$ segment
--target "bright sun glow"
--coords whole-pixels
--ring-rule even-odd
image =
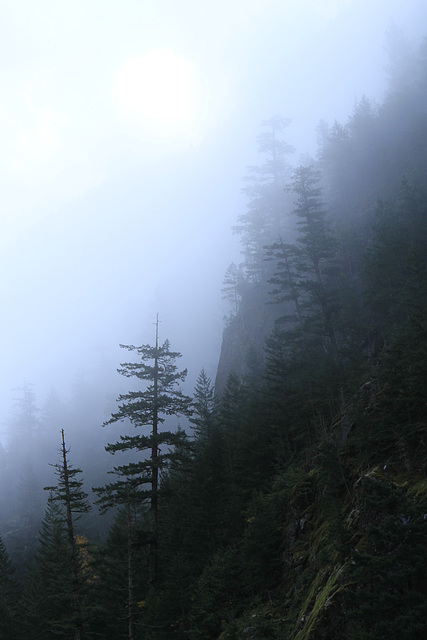
[[[121,68],[116,78],[115,91],[116,104],[122,117],[135,123],[157,135],[169,135],[185,131],[190,127],[195,118],[195,71],[189,62],[169,49],[153,49],[143,54],[130,57]]]

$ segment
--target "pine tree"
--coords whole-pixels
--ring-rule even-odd
[[[368,523],[363,539],[352,554],[351,573],[351,586],[348,593],[348,618],[351,622],[350,635],[351,639],[378,640],[385,638],[403,638],[407,640],[420,640],[427,635],[427,583],[425,569],[427,557],[425,510],[426,500],[411,501],[402,489],[374,477],[364,476],[362,484],[361,517],[362,523]]]
[[[222,294],[222,298],[228,300],[232,305],[233,310],[232,317],[237,315],[239,310],[239,306],[245,286],[245,280],[242,267],[241,265],[237,266],[233,261],[226,270],[223,282]]]
[[[374,227],[375,235],[366,255],[365,268],[367,298],[371,310],[375,315],[374,321],[386,330],[391,330],[399,324],[416,315],[425,316],[426,296],[425,282],[427,263],[427,243],[426,239],[427,229],[427,196],[426,189],[417,184],[411,184],[404,180],[397,203],[393,205],[380,202],[377,207]]]
[[[53,636],[60,638],[69,638],[74,629],[73,620],[72,591],[72,582],[70,570],[69,553],[64,515],[61,505],[49,496],[38,539],[35,561],[27,575],[24,582],[23,630],[26,635],[37,640],[48,640]]]
[[[141,539],[143,532],[141,521],[141,515],[137,506],[125,505],[118,509],[105,542],[102,547],[96,550],[96,579],[95,599],[99,613],[97,625],[97,633],[105,640],[112,640],[127,637],[131,640],[137,637],[138,619],[144,605],[146,596],[146,546],[142,544]]]
[[[68,455],[69,449],[66,448],[64,430],[61,430],[61,463],[52,465],[58,478],[58,484],[44,488],[52,492],[52,500],[60,503],[64,509],[64,519],[66,527],[70,568],[72,579],[72,600],[75,624],[75,640],[84,640],[84,631],[82,605],[82,579],[78,545],[75,533],[75,523],[80,514],[88,512],[90,508],[87,500],[87,496],[82,487],[83,481],[76,477],[82,473],[81,469],[73,468],[68,461]]]
[[[155,346],[143,345],[138,347],[126,345],[120,346],[131,352],[136,352],[142,361],[123,363],[118,371],[123,376],[149,382],[145,389],[133,391],[120,395],[118,411],[111,416],[104,426],[128,420],[137,429],[149,429],[148,435],[142,434],[120,436],[119,442],[107,445],[106,450],[111,453],[131,451],[150,453],[150,457],[115,467],[113,472],[119,477],[116,481],[98,489],[101,503],[106,507],[121,504],[149,502],[150,515],[149,558],[149,584],[154,587],[157,579],[157,558],[159,473],[166,468],[175,455],[172,450],[162,451],[161,447],[173,447],[182,443],[185,438],[184,432],[159,431],[167,416],[190,415],[191,399],[182,393],[178,383],[184,381],[188,370],[178,371],[175,361],[182,354],[170,351],[169,340],[160,346],[158,339],[158,328],[159,322],[157,317]]]
[[[274,302],[291,304],[294,309],[293,313],[287,313],[280,319],[295,324],[307,347],[308,342],[317,341],[321,350],[328,352],[337,362],[339,350],[337,327],[337,319],[339,308],[337,287],[334,281],[336,270],[334,262],[338,245],[327,223],[326,216],[321,197],[322,191],[318,184],[321,175],[311,166],[300,166],[294,173],[290,188],[296,196],[294,212],[298,233],[295,245],[286,245],[280,241],[268,247],[269,255],[276,260],[276,270],[270,282],[276,286],[272,293]]]
[[[280,239],[266,248],[266,259],[276,261],[276,270],[268,282],[275,286],[269,293],[273,297],[272,302],[275,304],[284,304],[284,311],[279,320],[289,322],[297,322],[301,325],[303,323],[302,304],[302,293],[299,286],[300,274],[302,266],[300,253],[295,245],[287,244]]]
[[[127,576],[126,587],[122,583],[120,589],[127,592],[126,599],[122,596],[120,600],[125,603],[120,617],[127,619],[128,635],[129,640],[135,640],[136,616],[136,580],[137,576],[135,547],[145,545],[147,536],[142,528],[145,524],[141,513],[141,495],[133,480],[127,479],[124,473],[118,473],[121,479],[104,487],[93,489],[100,496],[97,502],[100,508],[100,512],[104,513],[112,507],[120,506],[115,522],[115,532],[120,531],[122,536],[125,531],[126,539],[121,541],[127,553],[121,555],[119,559],[122,569],[122,574]],[[111,569],[110,557],[106,559],[103,566]],[[126,616],[123,615],[123,610],[126,610]],[[119,588],[115,585],[115,589]]]
[[[321,175],[312,167],[301,167],[295,171],[292,184],[292,190],[297,196],[295,211],[299,233],[297,241],[302,253],[305,265],[301,287],[306,291],[308,298],[307,303],[310,315],[313,315],[313,307],[319,309],[319,317],[313,320],[329,340],[331,347],[335,354],[338,352],[338,343],[334,321],[334,316],[337,311],[337,300],[330,282],[333,269],[333,261],[336,254],[337,244],[327,224],[326,216],[321,197],[322,192],[318,184]]]
[[[272,243],[280,235],[287,231],[284,214],[285,205],[287,197],[284,188],[289,172],[286,156],[292,153],[295,149],[282,138],[282,133],[289,124],[289,120],[276,116],[262,123],[265,129],[257,138],[259,152],[264,155],[265,161],[259,166],[249,168],[249,174],[246,179],[247,186],[243,190],[248,197],[248,203],[247,212],[239,216],[237,225],[232,229],[236,232],[241,234],[245,261],[245,270],[250,281],[257,283],[264,281],[268,265],[265,263],[264,247]]]
[[[18,624],[19,604],[19,589],[14,577],[14,568],[10,559],[2,538],[0,536],[0,637],[10,640],[21,637],[17,628]]]
[[[212,432],[215,422],[215,412],[217,405],[217,401],[215,395],[213,386],[203,367],[197,379],[194,391],[193,414],[190,419],[199,443],[208,439]]]

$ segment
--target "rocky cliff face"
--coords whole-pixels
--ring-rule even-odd
[[[252,292],[242,300],[238,314],[230,320],[224,330],[220,356],[215,383],[215,390],[217,395],[221,395],[227,383],[228,377],[232,374],[242,377],[249,375],[261,375],[265,362],[265,340],[271,333],[274,327],[276,319],[283,313],[283,309],[278,305],[268,304],[264,294],[255,288]]]

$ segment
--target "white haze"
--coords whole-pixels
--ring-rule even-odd
[[[246,205],[240,191],[246,165],[257,164],[256,139],[262,121],[278,114],[292,120],[287,140],[297,148],[296,156],[316,153],[316,124],[322,119],[332,124],[335,119],[344,122],[363,94],[380,102],[386,85],[386,31],[393,23],[414,43],[423,35],[427,14],[426,0],[218,0],[214,3],[170,0],[114,2],[91,0],[69,2],[16,0],[0,2],[0,172],[1,202],[0,269],[1,315],[0,424],[6,424],[17,389],[32,382],[40,406],[52,385],[67,398],[76,375],[87,375],[93,384],[114,389],[116,368],[124,356],[117,344],[153,342],[155,315],[160,313],[160,339],[170,338],[173,349],[181,351],[191,386],[203,365],[213,380],[220,350],[224,310],[220,292],[224,271],[232,260],[239,261],[239,244],[230,229]],[[172,52],[191,66],[192,108],[177,126],[167,121],[147,124],[143,117],[129,115],[116,93],[122,67],[155,48]]]

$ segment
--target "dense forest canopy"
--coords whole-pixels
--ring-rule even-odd
[[[279,115],[263,121],[258,139],[260,164],[249,168],[244,187],[248,204],[234,225],[242,243],[242,263],[229,265],[222,292],[230,304],[216,383],[202,369],[191,400],[180,388],[187,371],[178,369],[168,340],[159,342],[157,320],[154,344],[126,347],[132,358],[119,369],[130,386],[120,393],[118,409],[84,387],[76,388],[74,407],[66,407],[54,393],[39,413],[30,385],[25,388],[1,455],[1,481],[8,486],[12,512],[1,504],[0,575],[0,634],[5,638],[62,638],[232,640],[294,639],[367,640],[390,638],[420,640],[427,635],[427,413],[425,383],[427,373],[427,45],[405,52],[395,37],[391,49],[388,93],[380,105],[363,96],[345,123],[319,124],[319,156],[296,163],[286,137],[288,121]],[[39,454],[46,438],[69,410],[71,428],[85,412],[88,425],[94,401],[103,403],[105,429],[115,427],[116,442],[105,447],[118,461],[115,467],[92,429],[77,448],[67,448],[63,430],[58,460],[51,460],[58,480],[55,485]],[[19,450],[21,467],[8,468],[8,455]],[[108,515],[99,515],[95,500]]]

